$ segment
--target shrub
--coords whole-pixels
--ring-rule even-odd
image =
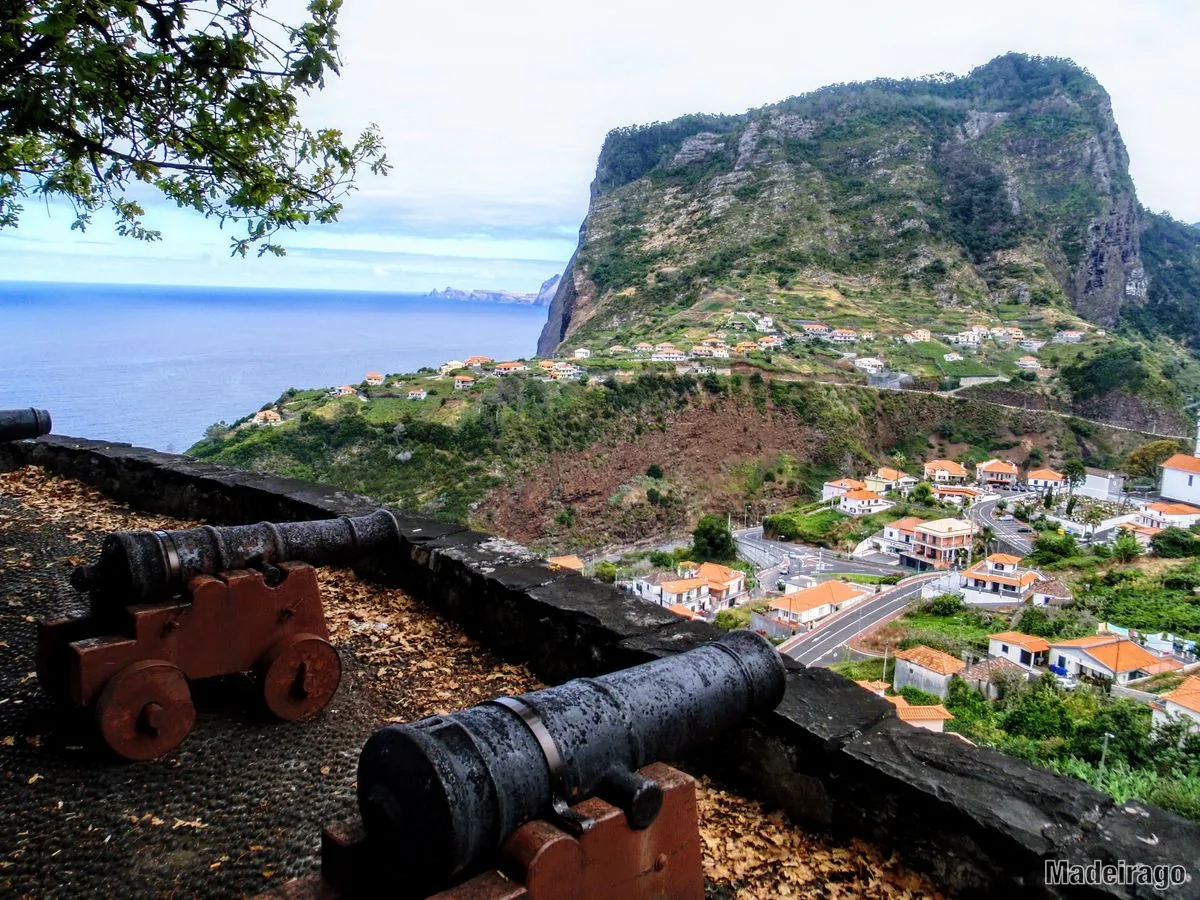
[[[656,463],[649,466],[646,472],[646,476],[649,478],[658,480],[663,478],[664,474],[662,468]]]
[[[647,490],[646,497],[648,502],[653,505],[658,505],[663,501],[663,496],[660,491],[652,487]]]
[[[614,583],[616,579],[617,567],[615,563],[608,561],[600,561],[594,566],[593,575],[599,581],[610,584]]]
[[[673,555],[667,552],[659,550],[655,550],[650,553],[649,558],[649,562],[654,566],[658,568],[673,568],[675,564],[675,559]]]
[[[898,692],[910,705],[923,706],[936,705],[942,702],[941,698],[934,694],[925,691],[910,685],[906,685]]]
[[[930,611],[933,615],[940,616],[952,616],[960,612],[965,608],[961,598],[951,594],[944,594],[933,599],[930,605]]]
[[[1156,555],[1166,558],[1181,558],[1200,555],[1200,543],[1190,532],[1178,527],[1168,527],[1151,538],[1151,548]]]

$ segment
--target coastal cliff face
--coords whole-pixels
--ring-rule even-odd
[[[611,132],[602,149],[579,247],[551,305],[538,353],[549,354],[563,341],[617,338],[702,299],[717,286],[743,291],[756,284],[774,289],[822,286],[847,277],[870,285],[882,304],[904,303],[913,328],[950,306],[992,311],[1006,303],[1057,307],[1108,328],[1146,301],[1150,282],[1139,245],[1144,225],[1108,96],[1092,76],[1071,62],[1009,54],[964,76],[838,85],[735,116],[696,116]]]

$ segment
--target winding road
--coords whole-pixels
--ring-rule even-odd
[[[824,626],[812,631],[799,634],[780,645],[779,651],[806,665],[813,666],[824,666],[840,661],[842,646],[856,636],[872,629],[882,622],[900,612],[920,596],[921,587],[925,581],[943,574],[939,572],[914,576],[891,589],[863,601]]]
[[[995,510],[1002,497],[994,497],[977,502],[967,509],[965,516],[980,527],[989,527],[993,529],[996,540],[1004,544],[1021,556],[1028,555],[1033,549],[1032,535],[1018,531],[1025,525],[1017,520],[1000,520],[995,517]]]

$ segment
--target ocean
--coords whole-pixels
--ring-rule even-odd
[[[502,359],[533,355],[546,314],[545,307],[437,300],[414,294],[0,282],[0,408],[39,407],[51,410],[55,434],[119,441],[180,453],[201,438],[207,426],[251,414],[290,387],[306,388],[360,383],[366,372],[401,373],[478,353]]]

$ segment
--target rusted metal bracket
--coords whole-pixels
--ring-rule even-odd
[[[570,808],[573,815],[592,821],[592,827],[580,835],[569,834],[550,821],[537,820],[524,824],[504,844],[496,867],[427,898],[435,900],[703,900],[704,890],[695,783],[689,775],[657,762],[641,769],[638,775],[660,787],[664,803],[649,827],[634,829],[621,810],[602,799],[592,797]],[[259,896],[259,900],[353,900],[383,896],[407,897],[402,882],[398,882],[386,847],[373,844],[356,819],[327,826],[322,835],[321,874],[291,881]]]
[[[132,761],[156,758],[176,749],[192,728],[195,716],[188,681],[253,670],[258,677],[267,710],[285,721],[300,721],[318,713],[335,694],[341,675],[340,657],[329,643],[315,570],[305,563],[282,562],[277,571],[283,578],[271,586],[261,570],[239,570],[191,578],[183,596],[160,603],[127,605],[114,614],[73,616],[38,623],[37,671],[40,683],[49,694],[76,708],[94,710],[102,739],[117,754]]]

